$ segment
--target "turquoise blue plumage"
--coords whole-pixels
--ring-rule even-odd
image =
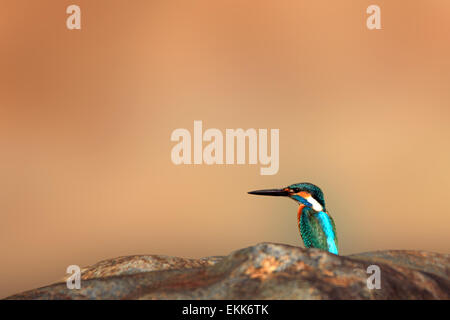
[[[299,227],[300,233],[306,248],[317,248],[328,251],[337,255],[338,253],[338,242],[336,232],[335,224],[331,216],[323,211],[318,212],[309,207],[303,208],[300,216]]]

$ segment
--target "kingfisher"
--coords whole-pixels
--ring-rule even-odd
[[[307,182],[293,184],[281,189],[270,189],[250,191],[248,194],[270,196],[279,196],[288,197],[297,202],[299,206],[297,216],[297,224],[303,241],[306,248],[318,248],[332,253],[338,255],[338,242],[335,224],[333,219],[325,207],[325,202],[322,190],[317,186]]]

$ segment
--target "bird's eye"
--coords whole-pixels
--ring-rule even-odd
[[[300,191],[300,189],[298,188],[294,188],[291,190],[295,193],[301,192]]]

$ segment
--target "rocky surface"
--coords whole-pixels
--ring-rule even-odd
[[[262,243],[254,246],[236,251],[225,257],[211,257],[199,259],[188,259],[156,255],[123,257],[103,261],[82,270],[81,289],[68,290],[65,281],[12,296],[6,299],[450,299],[450,255],[418,251],[380,251],[347,256],[338,256],[315,249],[306,249],[280,244]],[[367,267],[374,264],[379,266],[381,271],[381,289],[369,289],[367,285]]]

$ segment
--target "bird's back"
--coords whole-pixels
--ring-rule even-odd
[[[331,216],[326,212],[322,211],[318,212],[313,209],[308,207],[303,207],[299,213],[299,228],[305,247],[310,248],[317,248],[328,251],[335,254],[338,254],[338,244],[335,225]]]

